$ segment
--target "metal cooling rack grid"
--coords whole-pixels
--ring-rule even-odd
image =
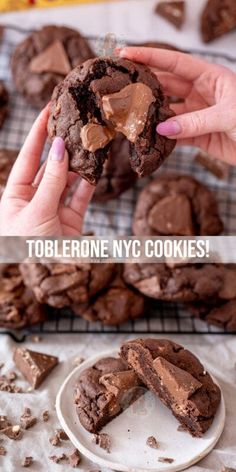
[[[17,340],[21,340],[26,334],[33,333],[122,333],[191,334],[206,334],[211,333],[220,334],[225,333],[224,330],[209,326],[205,323],[192,317],[181,304],[167,303],[150,300],[144,317],[119,327],[105,327],[100,324],[89,323],[65,310],[53,313],[52,320],[15,335]],[[24,38],[29,32],[20,28],[8,27],[6,32],[4,41],[0,47],[0,77],[7,85],[10,91],[11,102],[10,107],[11,112],[0,135],[0,147],[20,149],[27,134],[38,112],[29,106],[24,100],[14,89],[11,79],[9,64],[10,58],[16,44]],[[218,201],[220,213],[225,225],[225,234],[236,234],[236,168],[231,169],[228,179],[223,181],[218,180],[193,161],[196,151],[191,148],[178,148],[162,167],[161,172],[166,171],[190,174],[206,184],[213,190]],[[93,232],[97,235],[103,236],[128,235],[132,234],[132,219],[134,207],[140,190],[151,178],[146,178],[137,182],[134,188],[129,190],[118,199],[111,201],[104,205],[94,203],[90,205],[86,216],[84,232]],[[236,59],[222,54],[204,52],[193,50],[188,52],[201,56],[211,62],[222,64],[236,71]],[[99,38],[88,38],[95,50],[99,42]],[[46,156],[48,148],[46,145],[44,156]]]

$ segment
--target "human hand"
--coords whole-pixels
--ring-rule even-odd
[[[78,175],[72,172],[68,172],[68,156],[64,142],[61,138],[55,138],[47,160],[39,170],[41,156],[47,136],[48,106],[41,113],[35,122],[25,142],[13,167],[0,203],[0,236],[77,236],[81,233],[85,212],[94,192],[95,188],[85,181],[81,180],[67,205],[65,203],[69,191],[78,179]]]
[[[157,126],[157,131],[161,135],[178,140],[178,145],[189,145],[198,147],[218,158],[230,164],[236,165],[236,74],[223,66],[211,64],[187,54],[151,48],[126,47],[118,52],[120,56],[149,66],[156,74],[163,87],[165,93],[169,96],[176,96],[183,99],[183,103],[171,104],[171,107],[178,116],[171,118]]]

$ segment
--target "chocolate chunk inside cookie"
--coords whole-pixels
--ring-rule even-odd
[[[147,67],[122,59],[112,59],[108,57],[90,60],[73,70],[55,90],[53,95],[48,128],[50,137],[60,136],[65,140],[70,160],[71,169],[93,184],[97,183],[102,174],[104,161],[108,158],[112,140],[116,137],[117,133],[122,133],[129,142],[129,155],[131,167],[139,176],[148,175],[158,168],[173,149],[176,142],[156,134],[156,125],[173,115],[163,94],[161,86],[156,77]]]
[[[153,391],[168,408],[170,408],[173,414],[179,421],[193,436],[200,437],[208,430],[212,423],[220,403],[221,395],[220,390],[199,361],[192,353],[181,346],[169,340],[151,339],[141,340],[143,339],[136,340],[124,343],[120,352],[121,357],[138,376],[148,388]]]

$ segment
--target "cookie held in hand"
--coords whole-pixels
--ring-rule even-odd
[[[69,156],[71,170],[77,173],[92,184],[96,184],[102,175],[103,165],[108,156],[112,141],[117,133],[121,133],[129,140],[129,155],[131,167],[140,177],[150,174],[159,167],[175,147],[175,141],[157,134],[156,125],[174,115],[169,107],[168,101],[164,95],[160,84],[155,75],[145,66],[123,59],[113,59],[109,57],[89,60],[74,69],[61,84],[56,87],[53,94],[48,125],[48,130],[51,140],[57,135],[64,139]]]

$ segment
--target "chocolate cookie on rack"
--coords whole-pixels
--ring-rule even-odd
[[[2,80],[1,82],[0,80],[0,129],[1,129],[3,125],[8,114],[9,108],[9,94],[5,85]]]
[[[39,30],[34,32],[16,47],[12,57],[11,66],[13,79],[17,90],[22,94],[31,105],[38,108],[43,108],[50,100],[54,87],[61,82],[70,71],[79,64],[88,59],[94,57],[94,54],[86,39],[76,30],[62,26],[48,25]]]
[[[192,436],[199,437],[203,436],[210,427],[213,421],[221,400],[221,393],[219,388],[197,358],[189,351],[182,346],[167,339],[137,339],[123,344],[120,351],[120,355],[123,361],[127,362],[130,369],[134,371],[146,387],[159,397],[162,402],[169,408],[180,423]]]
[[[125,264],[124,279],[128,285],[132,286],[146,296],[156,299],[173,302],[181,302],[204,301],[208,299],[213,299],[229,301],[236,298],[236,272],[235,268],[220,264],[192,264],[167,266],[167,264],[151,263],[142,264],[136,263]]]
[[[208,236],[217,235],[221,233],[223,229],[223,224],[219,216],[217,203],[214,194],[205,186],[192,177],[187,175],[169,174],[158,175],[160,176],[146,185],[139,195],[135,210],[133,222],[133,233],[136,235],[167,235],[184,236],[201,235]]]
[[[131,168],[140,176],[149,175],[160,166],[173,149],[175,145],[175,141],[157,134],[156,125],[174,114],[169,107],[167,98],[163,94],[162,88],[155,75],[145,66],[123,59],[113,59],[108,56],[87,61],[73,70],[62,83],[55,88],[52,99],[48,127],[49,136],[52,140],[56,136],[61,136],[65,141],[70,161],[70,169],[80,175],[92,184],[97,184],[102,174],[104,161],[108,158],[111,144],[117,133],[121,133],[128,139],[130,148],[129,153]]]
[[[74,304],[88,302],[92,296],[105,289],[115,275],[115,264],[106,263],[96,264],[89,264],[83,263],[79,264],[55,263],[22,263],[20,267],[24,282],[34,293],[37,300],[41,303],[45,303],[56,308],[70,307]]]
[[[83,305],[77,304],[73,304],[72,307],[73,311],[80,316],[90,322],[100,322],[104,325],[111,326],[117,326],[140,317],[144,314],[145,301],[144,296],[134,289],[126,284],[123,277],[123,265],[119,264],[116,267],[116,275],[107,288],[97,295],[89,300],[89,302]]]
[[[10,329],[18,329],[36,324],[45,321],[48,315],[46,308],[37,302],[33,293],[31,290],[25,287],[22,277],[20,273],[18,264],[0,264],[0,280],[1,284],[0,293],[0,327]]]
[[[205,301],[200,302],[196,302],[189,307],[191,313],[197,318],[207,323],[207,324],[215,326],[228,332],[236,332],[236,299],[230,300],[209,299]]]

